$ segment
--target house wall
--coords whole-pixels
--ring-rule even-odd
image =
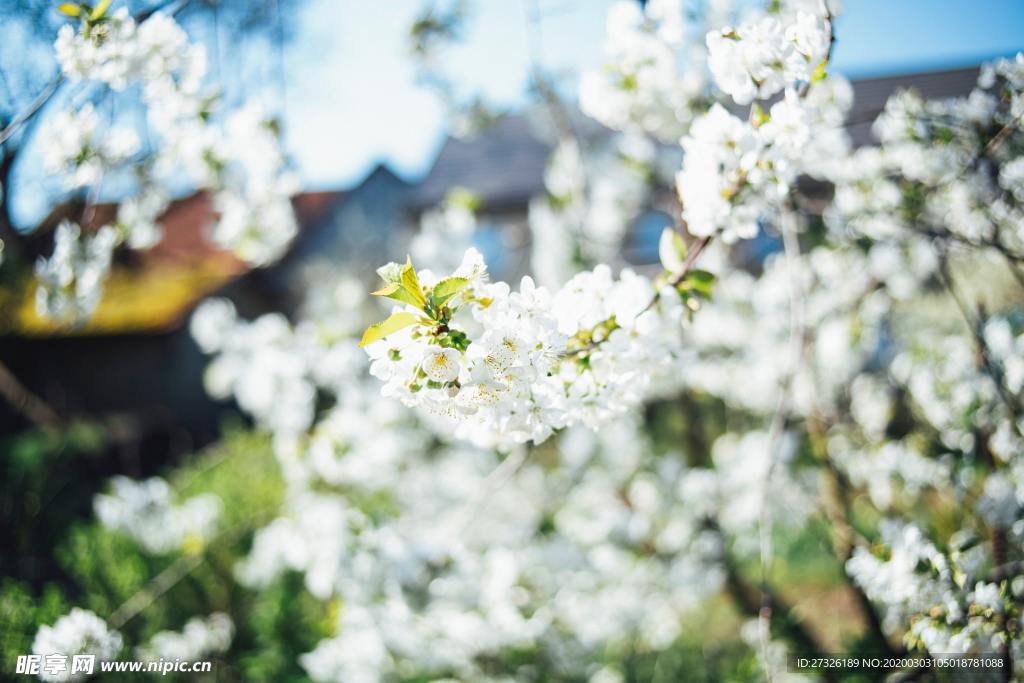
[[[11,337],[0,338],[0,357],[22,383],[52,406],[62,416],[95,419],[107,423],[126,439],[156,438],[174,452],[186,452],[215,438],[221,422],[230,412],[230,405],[211,400],[202,385],[206,359],[192,339],[186,326],[171,332],[151,335],[35,338]],[[0,400],[0,435],[9,434],[26,423],[5,401]]]

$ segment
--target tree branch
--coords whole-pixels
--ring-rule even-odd
[[[61,418],[48,404],[25,387],[4,363],[0,360],[0,393],[15,410],[35,424],[41,426],[53,427],[61,424]]]
[[[789,605],[766,583],[762,582],[760,587],[756,588],[744,579],[733,561],[726,556],[723,561],[726,571],[726,589],[742,612],[748,616],[760,619],[764,617],[764,604],[771,605],[775,607],[768,615],[771,625],[775,626],[776,635],[789,641],[800,653],[811,656],[824,654],[828,651],[797,619],[793,618],[793,608]],[[827,670],[823,674],[826,680],[835,680]],[[766,671],[770,665],[765,661]]]
[[[977,347],[979,356],[979,363],[992,380],[1002,401],[1006,404],[1010,414],[1014,419],[1020,416],[1020,409],[1017,403],[1010,394],[1004,383],[1002,374],[992,361],[989,354],[987,344],[984,338],[982,329],[983,321],[982,317],[976,318],[955,288],[948,264],[948,254],[942,249],[937,249],[939,260],[938,274],[943,285],[954,301]],[[1016,429],[1017,419],[1010,421]]]

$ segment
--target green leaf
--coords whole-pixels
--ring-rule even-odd
[[[659,241],[659,258],[665,270],[671,273],[676,273],[681,272],[684,267],[687,251],[686,245],[682,237],[672,227],[667,227],[663,231]]]
[[[709,271],[698,269],[694,269],[689,272],[687,276],[687,280],[695,281],[701,283],[710,284],[717,280],[717,276]]]
[[[422,310],[420,300],[409,292],[400,284],[392,283],[379,290],[372,292],[371,295],[386,297],[404,303],[411,305]]]
[[[449,191],[446,196],[446,202],[451,205],[466,209],[471,212],[477,212],[481,206],[481,199],[476,193],[464,187],[456,186]]]
[[[765,111],[756,101],[752,106],[750,113],[750,118],[752,125],[756,128],[758,128],[770,120],[770,116]]]
[[[459,277],[449,277],[437,283],[431,291],[431,298],[435,306],[442,306],[455,295],[461,291],[470,284],[470,279]]]
[[[358,347],[362,347],[379,340],[393,333],[415,324],[419,321],[419,317],[414,314],[407,312],[398,312],[393,314],[383,321],[370,326],[366,329]]]
[[[111,2],[111,0],[100,0],[100,1],[91,12],[88,19],[93,23],[103,17]]]
[[[811,83],[814,84],[824,80],[827,78],[827,68],[828,64],[827,60],[821,62],[814,70],[811,76]]]
[[[714,274],[704,270],[695,269],[689,272],[685,280],[690,289],[699,294],[709,298],[711,297],[712,287],[717,278]]]
[[[426,305],[426,299],[414,268],[411,263],[411,259],[407,255],[407,261],[401,272],[401,283],[403,287],[418,303],[413,305],[422,310]]]
[[[63,3],[58,7],[58,11],[63,14],[70,17],[78,17],[81,13],[81,8],[79,5],[72,3]]]
[[[377,296],[382,296],[411,305],[421,311],[425,310],[427,302],[410,259],[408,257],[405,266],[394,263],[390,263],[378,269],[378,273],[386,283],[384,287],[370,294]]]

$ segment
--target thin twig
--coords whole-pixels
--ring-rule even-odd
[[[63,74],[58,74],[47,84],[41,92],[26,109],[13,118],[11,123],[0,132],[0,144],[5,143],[21,126],[38,112],[50,99],[64,80]]]
[[[1010,579],[1020,575],[1024,575],[1024,560],[1007,563],[997,566],[993,571],[989,579],[990,583],[998,583],[1004,580]]]
[[[210,547],[228,542],[253,529],[263,522],[252,521],[227,530],[209,540],[202,551],[183,555],[162,571],[145,586],[116,609],[107,620],[111,628],[118,629],[145,610],[198,567],[206,558],[207,551]]]
[[[111,614],[108,619],[108,623],[112,629],[118,629],[147,608],[183,579],[203,562],[204,553],[196,553],[182,556],[156,576],[149,584],[131,597]]]
[[[688,250],[687,257],[681,270],[677,273],[669,280],[668,285],[673,288],[679,286],[687,277],[700,254],[710,242],[712,238],[711,236],[705,236],[692,244]],[[657,302],[661,293],[655,293],[651,300],[643,310],[645,312],[651,309]]]
[[[525,446],[519,446],[491,471],[481,482],[476,491],[446,523],[451,526],[454,535],[458,536],[466,530],[477,516],[476,514],[485,500],[490,498],[492,494],[513,476],[526,461],[530,449]]]
[[[982,367],[991,378],[1002,401],[1006,404],[1011,416],[1018,417],[1020,410],[1019,406],[1010,394],[1004,383],[1002,374],[992,362],[982,330],[983,319],[976,317],[956,289],[949,267],[948,254],[944,249],[936,247],[939,261],[937,271],[941,282],[955,303],[978,349],[980,363]],[[1012,425],[1016,428],[1016,420],[1011,420]]]
[[[57,73],[48,83],[27,108],[13,118],[11,122],[0,132],[0,144],[5,143],[27,121],[33,118],[46,103],[51,99],[58,89],[66,80],[63,73]],[[176,7],[169,12],[173,17],[189,4],[192,0],[171,0],[160,5],[140,13],[133,18],[137,22],[144,21],[154,14],[163,10],[169,6],[178,3]]]
[[[801,257],[797,231],[798,216],[792,212],[784,212],[780,221],[789,280],[790,315],[789,320],[789,341],[790,365],[783,380],[776,409],[770,424],[768,439],[768,466],[764,480],[758,521],[759,543],[759,556],[762,587],[762,601],[759,617],[761,653],[769,683],[773,680],[768,655],[770,640],[770,625],[772,614],[772,596],[767,588],[773,552],[771,535],[772,511],[769,503],[771,480],[777,463],[776,450],[782,435],[789,406],[792,384],[802,361],[804,317],[799,261]]]
[[[996,251],[1009,261],[1015,263],[1024,262],[1024,253],[1017,252],[1009,248],[998,239],[984,240],[972,239],[952,232],[944,228],[929,226],[920,226],[913,229],[917,232],[928,237],[958,243],[978,249],[992,249]]]
[[[983,154],[989,155],[997,149],[1024,117],[1024,113],[1021,113],[1006,124],[999,130],[993,138],[989,141],[984,149]]]
[[[685,280],[703,249],[711,242],[713,236],[706,236],[694,242],[688,251],[688,255],[681,270],[668,281],[668,287],[677,287]],[[604,340],[589,343],[582,347],[565,352],[563,356],[570,357],[589,352],[599,347]],[[640,314],[645,313],[656,305],[660,297],[660,292],[656,292]]]
[[[27,388],[10,370],[4,363],[0,360],[0,392],[11,406],[34,424],[51,427],[61,424],[61,418],[52,407]]]

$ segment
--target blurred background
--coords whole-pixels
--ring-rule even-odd
[[[204,234],[215,213],[209,197],[183,185],[162,220],[166,236],[154,248],[117,256],[103,299],[89,324],[72,329],[52,324],[35,314],[31,276],[10,267],[0,270],[0,577],[0,619],[39,623],[58,614],[59,597],[38,591],[52,582],[82,586],[92,581],[136,582],[140,567],[86,567],[74,578],[51,550],[75,523],[91,514],[92,498],[114,474],[142,477],[163,471],[204,448],[267,452],[267,444],[245,430],[247,420],[233,403],[212,399],[203,386],[206,360],[187,329],[190,314],[208,296],[226,297],[246,318],[274,311],[294,320],[317,279],[337,268],[360,273],[370,283],[374,266],[397,257],[454,190],[472,197],[477,224],[474,240],[499,280],[527,273],[534,234],[529,225],[531,199],[545,193],[545,174],[559,134],[549,106],[554,99],[588,146],[599,150],[613,134],[579,114],[574,97],[581,72],[601,67],[608,0],[484,0],[467,5],[409,0],[369,3],[328,0],[193,0],[176,7],[178,21],[207,49],[210,75],[229,106],[254,99],[278,119],[287,158],[303,184],[293,203],[300,231],[282,260],[258,269],[213,246]],[[980,62],[1024,50],[1024,3],[999,0],[846,0],[838,27],[833,69],[852,80],[855,100],[847,125],[856,146],[872,142],[870,127],[893,91],[913,87],[928,99],[966,96],[976,84]],[[52,233],[61,218],[80,210],[86,197],[64,192],[59,182],[45,173],[36,150],[48,109],[58,110],[70,95],[58,90],[35,119],[0,147],[0,231],[7,263],[29,264],[52,249]],[[51,48],[62,19],[50,1],[0,0],[0,129],[34,104],[58,72]],[[654,187],[644,205],[632,207],[626,229],[609,249],[614,266],[656,264],[658,236],[677,210],[671,186]],[[274,494],[258,501],[273,458],[254,458],[224,486],[243,490],[248,476],[256,488],[235,492],[255,510],[273,510]],[[263,599],[266,615],[309,609],[303,619],[329,618],[307,604],[289,604],[287,586]],[[90,225],[97,227],[114,215],[121,193],[115,180],[104,185]],[[264,671],[274,671],[275,648],[290,652],[311,648],[280,633],[261,645]],[[24,409],[38,399],[62,422],[60,431],[47,430]],[[763,235],[737,257],[755,263],[778,245]],[[424,21],[441,30],[440,48],[422,41]],[[163,3],[129,2],[133,14],[146,13]],[[73,542],[82,557],[92,541],[84,530]],[[116,545],[97,548],[96,553],[128,552]],[[678,150],[665,142],[665,157],[678,160]],[[129,105],[117,117],[137,116]]]

